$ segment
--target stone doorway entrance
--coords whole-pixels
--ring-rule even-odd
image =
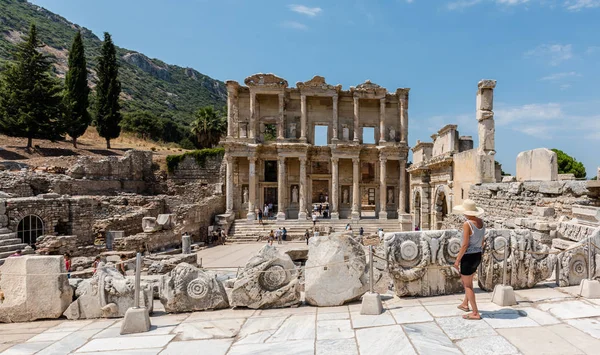
[[[312,196],[311,203],[322,203],[329,202],[329,180],[312,180]]]
[[[273,208],[271,211],[271,216],[275,216],[277,213],[278,209],[277,205],[278,191],[277,187],[265,187],[264,190],[264,204],[269,205],[272,204]],[[264,205],[262,207],[264,211]]]

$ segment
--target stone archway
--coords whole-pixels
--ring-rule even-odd
[[[413,224],[415,229],[421,229],[421,206],[422,202],[421,195],[420,191],[418,189],[413,191],[413,204],[412,202],[413,210]]]
[[[433,218],[434,222],[433,226],[438,230],[442,229],[442,224],[449,212],[449,200],[446,193],[447,189],[445,185],[439,185],[436,190],[434,201]]]
[[[17,235],[21,240],[23,244],[27,244],[30,246],[35,247],[36,239],[44,234],[44,222],[39,216],[35,215],[25,215],[19,222],[17,226]]]

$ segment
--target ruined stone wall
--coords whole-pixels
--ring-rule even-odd
[[[175,169],[173,173],[168,177],[175,181],[188,181],[193,180],[210,184],[217,183],[224,181],[223,156],[213,157],[207,157],[202,168],[193,157],[187,156]]]
[[[471,186],[477,182],[477,173],[478,169],[477,158],[477,149],[473,149],[460,153],[454,154],[453,159],[453,206],[460,205],[464,199],[468,198]]]
[[[83,156],[79,158],[76,164],[67,171],[68,175],[76,179],[105,180],[152,180],[153,176],[152,167],[152,152],[148,151],[139,151],[131,150],[126,152],[124,156],[120,157],[116,157],[112,156],[99,159],[94,157],[87,156]]]
[[[92,229],[94,235],[99,236],[104,236],[107,231],[113,230],[118,231],[124,231],[124,235],[127,236],[143,232],[142,231],[142,219],[145,217],[156,217],[160,214],[165,213],[165,203],[164,199],[160,197],[156,197],[145,201],[144,205],[131,208],[125,214],[112,215],[108,218],[98,219],[94,222]]]

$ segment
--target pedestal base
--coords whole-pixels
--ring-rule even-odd
[[[256,214],[253,212],[251,212],[247,214],[247,220],[251,221],[256,220]]]
[[[332,212],[331,215],[331,219],[334,220],[339,220],[339,212]]]
[[[381,298],[378,293],[372,293],[368,292],[363,295],[362,299],[361,310],[360,315],[379,315],[383,312],[383,308]]]
[[[493,291],[492,296],[492,302],[502,307],[509,306],[517,305],[517,303],[513,288],[512,286],[496,285]]]
[[[585,298],[590,299],[596,299],[600,298],[600,281],[596,280],[591,280],[585,279],[581,281],[579,295]]]
[[[277,219],[278,221],[282,221],[286,220],[286,214],[283,212],[278,212],[277,215]]]
[[[354,220],[360,220],[360,212],[356,211],[352,211],[351,214],[351,219]]]
[[[299,212],[298,215],[298,220],[306,220],[307,218],[307,213],[305,212]]]
[[[378,217],[378,219],[385,220],[389,219],[388,218],[387,212],[379,212]]]
[[[122,323],[120,333],[121,335],[138,333],[147,332],[150,330],[151,324],[148,312],[146,308],[136,308],[132,307],[127,310]]]
[[[399,222],[404,222],[402,223],[408,222],[412,222],[412,215],[410,214],[403,213],[399,212],[398,214],[398,218]]]

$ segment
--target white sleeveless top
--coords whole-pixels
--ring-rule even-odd
[[[477,228],[471,221],[467,221],[471,229],[471,234],[469,240],[469,244],[465,254],[481,253],[483,248],[482,247],[482,243],[485,233],[485,225],[483,225],[481,229]]]

